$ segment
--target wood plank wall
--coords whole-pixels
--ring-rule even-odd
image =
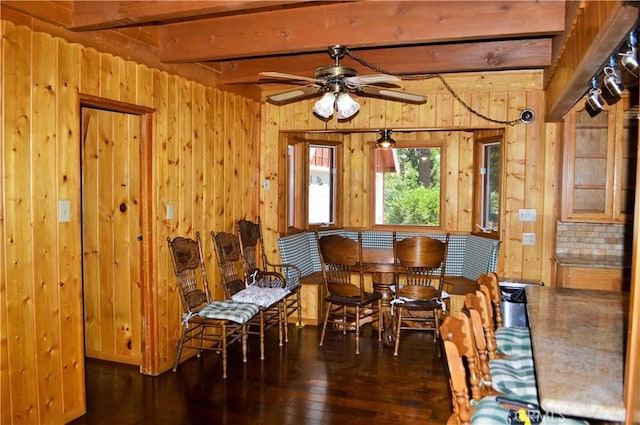
[[[233,230],[236,218],[257,216],[255,189],[259,163],[260,105],[256,102],[50,36],[3,20],[0,56],[0,138],[2,142],[0,169],[3,177],[0,224],[0,387],[0,424],[65,423],[85,411],[82,306],[82,261],[80,196],[81,174],[79,92],[154,109],[151,156],[145,160],[152,161],[152,193],[143,195],[151,200],[152,236],[151,269],[142,285],[150,285],[154,316],[142,319],[155,323],[154,331],[145,342],[141,371],[154,375],[172,366],[180,324],[181,309],[165,238],[180,235],[193,237],[200,230],[209,273],[216,297],[223,297],[209,231]],[[58,199],[71,200],[72,222],[58,223]],[[166,219],[167,204],[174,207],[174,219]]]
[[[496,120],[515,120],[524,108],[532,109],[538,117],[532,124],[506,125],[496,124],[471,113],[454,98],[437,79],[402,83],[407,91],[427,95],[427,104],[413,105],[362,97],[357,99],[361,106],[360,112],[350,121],[338,122],[334,117],[326,123],[312,114],[313,99],[284,106],[276,106],[266,103],[262,107],[262,165],[260,180],[269,179],[272,187],[282,190],[261,191],[260,215],[266,225],[265,240],[272,255],[277,253],[276,239],[278,232],[285,231],[283,216],[285,209],[286,138],[279,138],[279,131],[304,131],[352,129],[429,129],[438,131],[434,137],[446,138],[445,203],[445,230],[451,232],[468,232],[472,230],[472,180],[473,140],[470,131],[503,129],[505,136],[503,152],[506,166],[502,175],[503,204],[502,211],[501,245],[498,271],[501,276],[551,282],[551,260],[555,246],[554,172],[556,165],[558,137],[558,124],[544,124],[544,94],[542,84],[542,72],[504,71],[506,72],[447,75],[446,79],[460,97],[474,109]],[[367,228],[371,226],[369,211],[371,203],[369,143],[378,137],[375,133],[354,133],[344,137],[344,160],[342,167],[345,172],[343,197],[345,205],[342,222],[345,227]],[[522,223],[517,220],[519,208],[535,208],[539,219],[534,223]],[[522,246],[522,232],[535,232],[538,238],[535,246]]]

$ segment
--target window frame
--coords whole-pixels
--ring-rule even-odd
[[[504,172],[504,137],[502,134],[493,136],[478,138],[474,140],[474,160],[473,165],[474,169],[473,212],[473,220],[471,233],[494,238],[499,239],[502,218],[503,202],[503,189],[502,191]],[[491,145],[499,144],[499,155],[500,153],[498,178],[499,178],[497,191],[498,195],[498,204],[496,225],[496,229],[491,229],[487,231],[483,230],[485,211],[484,207],[485,191],[485,174],[481,170],[485,164],[485,147]]]
[[[428,148],[440,148],[440,177],[439,210],[439,225],[436,226],[411,224],[412,225],[386,224],[376,224],[376,203],[377,199],[376,182],[376,151],[378,150],[374,142],[372,143],[371,150],[371,158],[370,162],[371,166],[370,184],[371,190],[370,219],[371,227],[378,230],[415,231],[441,231],[445,228],[446,208],[445,202],[446,186],[445,176],[446,154],[446,141],[439,139],[430,139],[426,140],[396,140],[395,150],[405,148],[411,149]]]
[[[342,205],[343,201],[342,190],[342,143],[333,141],[310,139],[294,139],[287,142],[287,184],[285,193],[287,206],[286,221],[288,234],[308,230],[340,228],[342,224]],[[330,147],[334,149],[333,167],[331,174],[331,181],[333,193],[333,208],[334,220],[330,223],[309,223],[309,204],[310,150],[312,146]],[[301,196],[306,202],[291,201],[300,199]],[[290,171],[293,165],[293,176]],[[294,154],[289,154],[292,148]],[[293,196],[290,190],[294,191]]]

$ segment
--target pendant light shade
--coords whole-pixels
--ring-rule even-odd
[[[396,145],[395,139],[391,138],[391,134],[392,130],[390,129],[383,129],[379,131],[381,136],[376,142],[376,148],[384,150],[392,149]]]

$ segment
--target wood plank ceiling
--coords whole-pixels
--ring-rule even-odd
[[[551,79],[569,29],[582,3],[577,1],[554,0],[540,1],[382,1],[371,0],[349,1],[105,1],[33,2],[3,0],[2,6],[31,15],[76,34],[94,33],[100,35],[116,32],[135,42],[128,45],[134,60],[145,61],[135,57],[132,45],[146,46],[147,51],[137,56],[149,59],[149,51],[158,63],[169,66],[195,64],[213,74],[220,85],[262,87],[275,82],[258,75],[262,71],[273,71],[314,78],[315,68],[334,64],[327,52],[327,47],[336,44],[345,45],[354,54],[383,71],[404,74],[444,73],[522,69],[544,69],[546,83]],[[347,55],[341,64],[354,68],[361,74],[374,72]]]

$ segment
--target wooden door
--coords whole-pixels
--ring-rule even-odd
[[[141,253],[138,238],[141,234],[140,205],[140,116],[131,114],[82,107],[82,207],[85,350],[85,356],[130,364],[141,365]]]

